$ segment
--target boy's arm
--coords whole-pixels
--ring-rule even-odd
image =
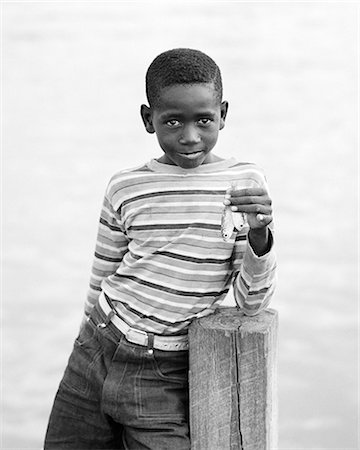
[[[113,208],[110,200],[108,194],[106,194],[104,200],[100,216],[95,252],[91,273],[90,284],[87,297],[85,304],[85,316],[89,315],[99,296],[101,291],[101,284],[104,279],[114,273],[115,273],[128,249],[128,240],[119,215]]]
[[[268,238],[265,245],[262,237],[258,239],[252,235],[252,230],[249,231],[248,238],[243,258],[238,270],[235,274],[233,282],[234,297],[238,306],[247,315],[255,315],[267,307],[272,297],[275,288],[276,276],[276,260],[275,253],[273,249],[273,235],[271,230],[267,229],[266,234]],[[267,250],[265,253],[261,252],[256,252],[257,247]]]
[[[243,212],[247,213],[247,220],[250,228],[248,233],[246,242],[239,241],[235,250],[235,255],[234,266],[235,274],[233,282],[234,294],[236,302],[243,312],[248,315],[255,315],[268,306],[274,291],[276,278],[275,270],[276,266],[276,259],[273,247],[273,230],[271,201],[265,184],[261,187],[242,189],[229,193],[226,197],[225,204],[231,205],[234,212]]]

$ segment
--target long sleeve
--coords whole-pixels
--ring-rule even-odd
[[[101,212],[97,237],[96,247],[93,262],[87,300],[85,304],[85,314],[88,315],[96,302],[99,296],[103,279],[114,273],[115,273],[128,249],[128,239],[126,235],[119,214],[113,208],[108,193],[105,196]]]
[[[248,241],[246,243],[245,252],[242,261],[233,281],[234,295],[237,304],[246,315],[255,315],[268,306],[274,291],[276,279],[276,257],[273,248],[273,236],[270,230],[271,247],[268,253],[260,257],[255,254]]]

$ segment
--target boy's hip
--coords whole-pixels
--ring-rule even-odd
[[[97,317],[97,327],[104,330],[107,328],[115,338],[120,340],[123,336],[130,342],[147,348],[150,354],[155,349],[165,351],[181,351],[188,350],[188,336],[186,335],[163,336],[150,333],[131,327],[119,317],[109,298],[102,292],[97,303],[94,308],[94,312]]]

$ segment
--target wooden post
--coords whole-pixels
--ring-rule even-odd
[[[191,450],[275,450],[277,446],[277,405],[276,382],[276,364],[278,317],[276,310],[268,309],[255,316],[245,316],[237,308],[222,308],[215,314],[194,321],[189,330],[190,354],[190,371],[189,375],[190,391],[190,416]]]

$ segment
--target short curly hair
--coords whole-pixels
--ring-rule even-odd
[[[146,74],[146,93],[149,104],[152,107],[157,106],[160,95],[160,89],[177,84],[213,83],[219,102],[222,102],[222,82],[221,73],[219,68],[212,58],[201,51],[187,48],[178,48],[166,51],[157,56],[150,65]]]

